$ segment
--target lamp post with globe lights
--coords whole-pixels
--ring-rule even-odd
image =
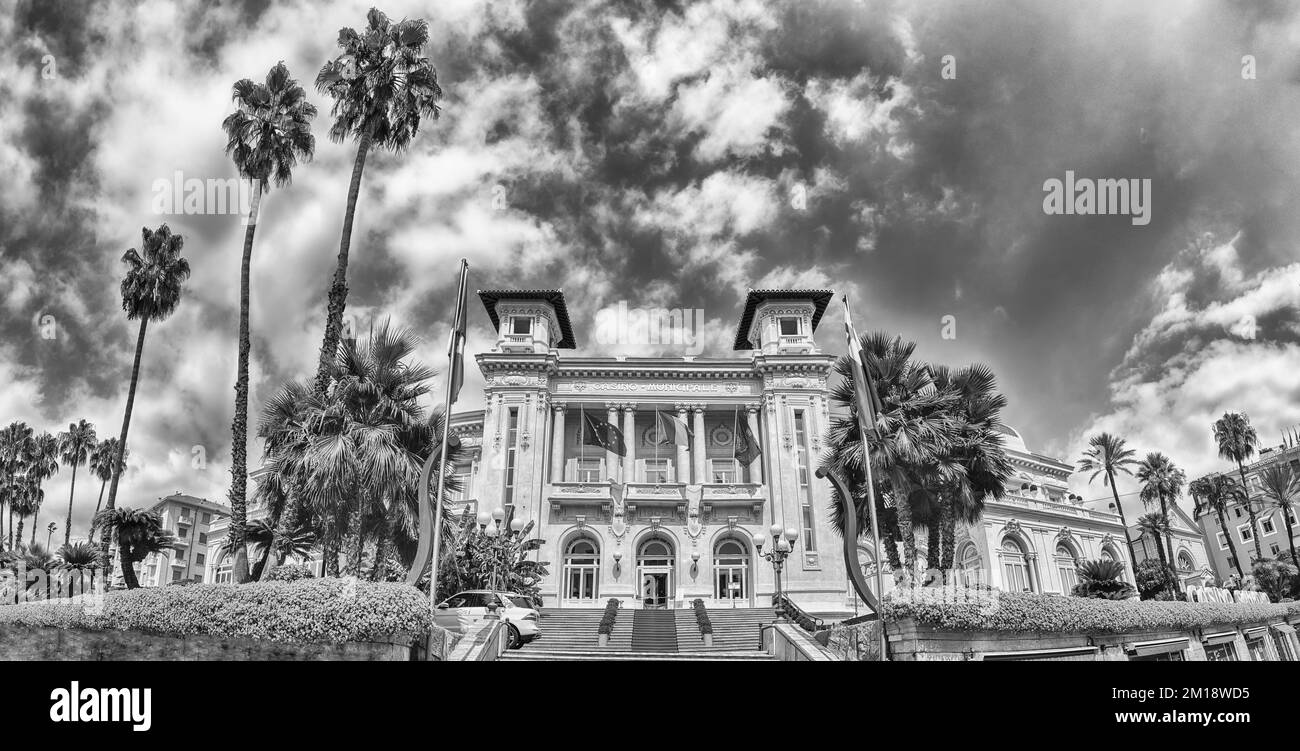
[[[780,525],[775,523],[770,527],[773,543],[773,549],[767,553],[762,552],[768,540],[767,536],[762,533],[755,535],[753,540],[759,556],[771,562],[775,572],[776,604],[775,613],[778,618],[789,619],[784,604],[781,575],[785,561],[793,549],[793,545],[798,537],[798,531],[792,527],[782,530]]]

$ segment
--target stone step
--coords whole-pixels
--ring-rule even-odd
[[[699,661],[774,661],[775,657],[760,651],[742,651],[736,650],[686,653],[674,652],[608,651],[527,651],[521,650],[504,653],[500,659],[508,661]]]

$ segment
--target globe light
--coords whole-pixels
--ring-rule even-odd
[[[489,538],[494,538],[499,535],[499,531],[495,525],[488,524],[485,529],[484,534]]]
[[[783,530],[780,524],[773,523],[769,529],[772,539],[775,540],[781,536]]]
[[[524,521],[517,517],[511,520],[510,527],[511,531],[516,532],[520,532],[525,525]]]
[[[493,520],[500,522],[504,520],[505,516],[505,512],[502,507],[498,506],[493,511],[491,515]]]
[[[761,532],[753,536],[753,541],[755,545],[760,551],[766,544],[768,539],[766,535]]]
[[[692,562],[698,562],[701,556],[701,554],[697,551],[693,551],[691,555]]]
[[[799,534],[798,530],[793,527],[785,529],[784,535],[787,540],[791,543],[795,542],[798,538]]]
[[[479,526],[487,526],[492,520],[491,514],[485,510],[481,510],[476,516],[476,520]]]
[[[616,550],[613,554],[614,561],[620,561],[623,556],[622,550]]]
[[[788,552],[791,550],[791,546],[789,542],[784,538],[779,538],[775,546],[777,551],[784,552]]]

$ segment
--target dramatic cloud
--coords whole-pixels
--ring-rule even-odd
[[[475,287],[563,287],[583,354],[687,354],[670,343],[609,348],[594,334],[597,317],[620,308],[702,311],[702,355],[725,356],[747,287],[816,285],[851,294],[860,328],[884,328],[918,340],[922,356],[944,362],[988,361],[1011,400],[1008,417],[1038,450],[1073,457],[1090,431],[1111,428],[1197,472],[1216,465],[1206,422],[1227,408],[1249,411],[1265,439],[1300,418],[1296,411],[1297,286],[1300,123],[1300,10],[1285,2],[952,2],[708,0],[684,3],[393,0],[382,7],[390,16],[427,18],[446,106],[403,154],[373,153],[367,163],[353,238],[348,318],[358,332],[385,316],[426,335],[421,358],[440,367],[455,262],[468,257]],[[118,433],[135,338],[118,299],[121,254],[163,221],[184,235],[194,274],[177,314],[149,328],[123,498],[133,505],[179,489],[222,501],[228,488],[241,217],[154,213],[158,181],[232,178],[219,123],[230,110],[230,84],[284,61],[320,109],[317,156],[265,199],[252,266],[252,410],[282,382],[312,373],[355,146],[326,139],[329,105],[311,85],[343,26],[362,26],[369,1],[247,0],[21,0],[0,19],[0,333],[1,423],[18,418],[52,432],[84,416],[106,437]],[[1083,177],[1151,179],[1152,223],[1136,227],[1124,216],[1044,216],[1042,184],[1069,171]],[[492,346],[486,315],[473,315],[470,353]],[[78,482],[77,525],[94,509],[95,484]],[[823,320],[822,346],[840,352],[837,309]],[[47,485],[49,509],[67,497],[67,470]],[[940,337],[946,315],[955,316],[957,339]],[[1253,56],[1256,78],[1242,78],[1244,55]],[[473,368],[462,407],[475,407]]]

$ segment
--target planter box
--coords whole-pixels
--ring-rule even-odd
[[[713,646],[713,635],[710,633],[702,634],[704,646],[709,647]]]
[[[599,633],[598,636],[598,647],[607,647],[609,639],[609,634],[605,633]]]

